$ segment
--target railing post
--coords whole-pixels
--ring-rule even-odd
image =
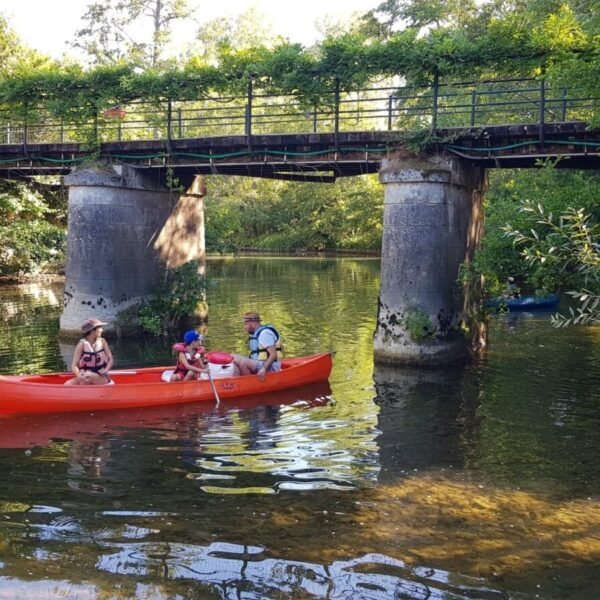
[[[99,136],[99,117],[97,101],[94,106],[93,127],[93,135],[95,144],[99,144],[100,143]]]
[[[471,109],[470,126],[474,128],[476,122],[475,113],[477,94],[476,90],[471,91]]]
[[[562,88],[562,93],[561,114],[561,121],[564,122],[566,121],[567,105],[567,95],[568,93],[567,88]]]
[[[63,143],[64,143],[65,139],[64,133],[65,135],[64,126],[64,117],[61,116],[60,123],[60,142]]]
[[[539,132],[540,148],[544,148],[544,138],[545,130],[544,132],[545,116],[545,96],[546,90],[545,83],[545,79],[541,79],[540,84],[540,106],[539,125],[540,127]]]
[[[313,132],[316,133],[317,133],[318,122],[317,113],[317,107],[318,106],[314,105],[313,110]]]
[[[29,140],[28,121],[29,111],[29,107],[27,103],[25,106],[25,116],[23,128],[23,144],[26,152],[26,148]]]
[[[170,146],[172,138],[172,100],[169,96],[167,104],[167,144],[170,151]]]
[[[340,82],[338,77],[335,78],[334,97],[334,136],[335,148],[337,152],[339,149],[339,135],[340,113]]]
[[[247,144],[249,149],[251,149],[252,122],[252,112],[253,90],[253,86],[252,77],[250,77],[248,81],[247,88],[247,99],[245,115],[245,134],[247,137]]]
[[[388,98],[388,105],[387,126],[387,130],[391,132],[392,126],[393,104],[393,95],[390,94]]]
[[[182,112],[182,111],[181,107],[180,109],[179,107],[177,110],[178,131],[178,137],[180,140],[183,136]]]
[[[433,104],[432,127],[432,133],[436,133],[435,132],[437,128],[438,110],[439,81],[439,74],[437,70],[434,72],[433,93]]]

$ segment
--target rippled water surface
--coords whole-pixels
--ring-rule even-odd
[[[208,263],[210,319],[206,333],[209,348],[242,352],[245,342],[240,315],[254,306],[283,331],[288,355],[336,350],[335,366],[330,382],[217,406],[207,403],[141,410],[0,418],[0,598],[289,598],[596,599],[600,569],[600,331],[594,329],[553,330],[546,315],[517,315],[493,319],[490,349],[479,361],[460,369],[418,371],[373,367],[372,344],[379,284],[379,262],[372,259],[313,259],[241,258],[212,260]],[[62,285],[1,287],[0,374],[64,370],[74,346],[57,340]],[[111,343],[119,367],[169,363],[171,341],[128,340]]]

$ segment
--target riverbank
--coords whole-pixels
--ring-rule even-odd
[[[0,275],[0,286],[5,285],[14,285],[36,283],[52,283],[64,281],[65,277],[64,273],[40,273],[36,274],[29,274],[7,275]]]

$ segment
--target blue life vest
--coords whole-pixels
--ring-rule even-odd
[[[249,358],[264,361],[269,357],[265,346],[260,345],[258,339],[262,331],[266,329],[272,331],[276,337],[275,347],[277,355],[277,360],[283,359],[283,346],[281,342],[281,336],[274,326],[267,324],[261,326],[252,334],[250,336],[248,341],[250,349]]]

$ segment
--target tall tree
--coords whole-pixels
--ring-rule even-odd
[[[202,57],[208,63],[217,64],[220,53],[224,51],[233,49],[240,51],[263,46],[267,48],[273,47],[281,38],[273,33],[272,27],[265,15],[255,8],[250,8],[236,17],[218,17],[204,24],[199,28],[194,41],[187,50],[190,55]]]
[[[381,38],[387,38],[396,31],[409,27],[414,27],[418,29],[428,29],[432,27],[449,26],[462,27],[477,14],[477,0],[384,0],[381,4],[366,13],[362,20],[362,29],[370,35]]]
[[[187,0],[99,0],[89,5],[82,19],[87,24],[76,33],[76,38],[72,45],[83,50],[92,58],[95,64],[108,64],[123,60],[136,63],[143,67],[154,67],[159,65],[163,58],[164,50],[171,37],[171,27],[174,21],[189,17],[191,13]]]
[[[0,77],[11,76],[20,73],[22,73],[50,62],[48,58],[37,51],[27,47],[24,45],[5,17],[0,12]]]

